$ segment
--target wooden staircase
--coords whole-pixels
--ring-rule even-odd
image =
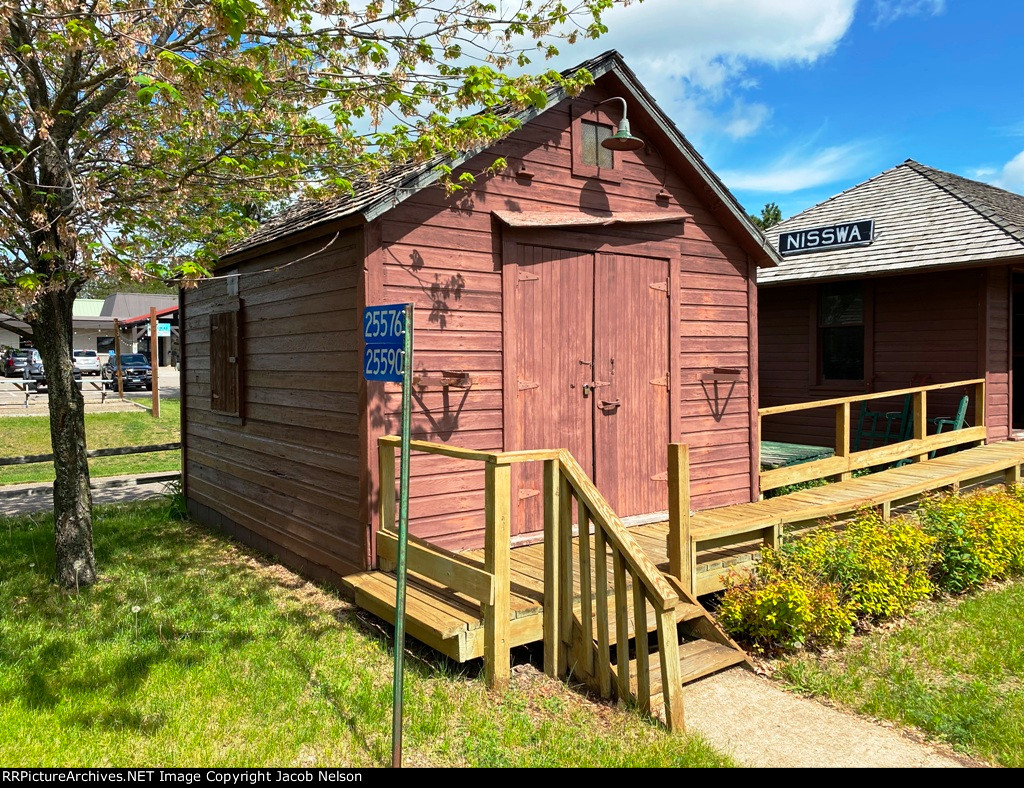
[[[628,648],[623,651],[627,658],[626,668],[620,668],[618,643],[609,646],[610,669],[606,679],[596,668],[600,645],[596,637],[590,640],[593,659],[587,659],[586,636],[583,631],[579,607],[574,605],[573,627],[570,650],[569,675],[604,697],[615,697],[624,702],[637,702],[654,716],[664,716],[666,705],[658,639],[650,636],[657,631],[650,623],[645,638],[638,644],[636,638],[635,615],[627,615],[626,630]],[[680,688],[704,678],[736,666],[753,669],[748,656],[722,629],[708,611],[673,576],[665,574],[665,578],[681,598],[674,608],[678,645],[678,684]],[[613,632],[617,627],[615,606],[609,606],[609,627]],[[649,701],[645,707],[643,700],[643,672],[647,675]],[[648,605],[645,617],[648,622],[655,621],[653,607]],[[625,693],[619,682],[620,670],[629,687]],[[591,632],[596,631],[596,617]]]
[[[683,729],[683,684],[750,661],[679,579],[660,570],[638,544],[574,458],[565,450],[484,453],[414,440],[413,450],[485,462],[485,549],[477,554],[449,552],[411,536],[406,560],[409,573],[406,620],[408,634],[460,661],[483,656],[486,683],[498,691],[508,684],[511,647],[542,641],[546,674],[583,682],[599,695],[639,706],[642,711],[662,717],[670,729]],[[381,569],[344,578],[358,605],[393,623],[396,579],[392,572],[396,546],[394,484],[385,483],[380,498],[381,529],[376,540]],[[511,548],[509,531],[511,507],[510,465],[527,462],[544,463],[544,543],[527,548]],[[381,479],[393,482],[395,438],[380,438]]]

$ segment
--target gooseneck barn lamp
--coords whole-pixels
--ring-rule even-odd
[[[623,106],[622,118],[615,133],[601,142],[602,147],[615,151],[634,151],[645,147],[644,141],[632,135],[627,117],[627,105],[625,99],[621,97],[614,97],[601,102],[596,106],[613,101],[621,101]]]

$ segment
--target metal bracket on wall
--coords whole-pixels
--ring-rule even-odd
[[[451,387],[465,389],[471,388],[473,384],[473,380],[469,373],[460,371],[441,371],[440,375],[421,374],[413,376],[413,385],[417,387],[440,387],[444,388]]]

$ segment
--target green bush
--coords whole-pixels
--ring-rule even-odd
[[[841,532],[830,529],[820,529],[794,541],[783,550],[787,558],[810,573],[838,586],[844,599],[849,600],[857,617],[874,621],[903,615],[914,605],[934,592],[929,575],[934,539],[925,533],[917,521],[904,517],[894,518],[886,523],[877,512],[862,512]]]
[[[779,552],[765,548],[747,580],[731,582],[724,595],[718,615],[728,632],[763,649],[841,644],[851,632],[854,620],[876,621],[903,615],[937,589],[960,593],[972,590],[989,581],[1024,575],[1024,486],[1008,490],[988,490],[967,495],[952,494],[923,500],[915,517],[898,517],[886,522],[875,512],[862,512],[841,531],[825,526],[787,543]]]
[[[983,491],[965,495],[948,495],[923,501],[917,512],[925,530],[936,542],[932,576],[937,586],[952,593],[963,593],[977,588],[986,582],[1024,574],[1024,490],[1019,487],[1012,490]]]
[[[718,610],[719,621],[731,634],[764,650],[783,648],[822,647],[841,644],[851,634],[854,617],[850,604],[842,602],[838,586],[824,582],[766,548],[762,553],[763,559],[749,581],[729,586]]]

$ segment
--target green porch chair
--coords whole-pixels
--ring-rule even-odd
[[[854,444],[854,450],[858,451],[864,448],[875,448],[904,440],[912,433],[912,395],[905,395],[902,411],[883,412],[871,410],[866,402],[862,402]],[[884,429],[881,427],[884,420]],[[861,447],[866,442],[867,446]]]

